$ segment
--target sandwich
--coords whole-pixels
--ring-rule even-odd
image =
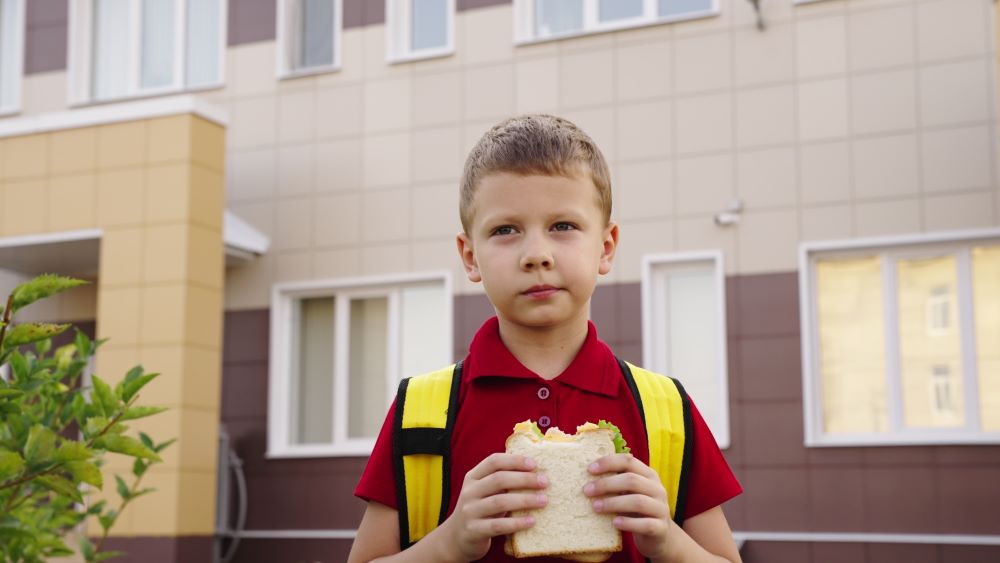
[[[554,556],[575,561],[595,563],[603,561],[622,549],[622,534],[612,523],[614,515],[595,513],[591,506],[591,500],[583,492],[584,485],[597,477],[589,473],[588,466],[598,458],[618,452],[629,452],[617,427],[602,420],[599,424],[586,423],[578,427],[574,435],[567,434],[552,426],[544,435],[535,423],[529,420],[516,424],[506,443],[506,452],[532,457],[537,463],[536,471],[549,477],[549,485],[545,492],[550,500],[543,508],[512,512],[513,516],[532,515],[535,519],[535,526],[509,535],[504,551],[518,558],[544,556]]]

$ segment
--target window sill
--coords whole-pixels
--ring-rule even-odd
[[[12,107],[10,108],[0,109],[0,118],[12,117],[20,115],[22,111],[20,107]]]
[[[343,68],[339,65],[335,65],[331,66],[313,67],[299,69],[288,71],[279,71],[278,76],[278,80],[294,80],[294,79],[339,72]]]
[[[320,444],[297,446],[283,446],[269,449],[264,456],[268,459],[291,459],[314,458],[353,457],[369,457],[374,449],[375,439],[353,443],[336,445]]]
[[[147,99],[153,99],[174,96],[181,94],[196,94],[224,88],[225,86],[224,81],[206,85],[188,88],[182,88],[160,89],[150,92],[143,92],[110,98],[81,100],[69,102],[69,108],[74,109],[116,104],[123,102]]]
[[[430,60],[448,57],[455,54],[455,50],[452,46],[444,49],[429,50],[390,56],[386,60],[387,64],[393,65],[426,60]]]
[[[711,10],[694,12],[687,14],[651,20],[627,20],[623,22],[604,25],[592,29],[575,31],[543,37],[534,37],[515,39],[514,43],[517,47],[590,36],[626,30],[644,28],[680,22],[717,17],[722,13],[719,7]]]
[[[807,437],[804,444],[808,448],[865,447],[922,446],[951,446],[1000,445],[1000,433],[964,434],[949,434],[928,432],[919,434],[888,436],[871,435],[865,436],[825,436]]]

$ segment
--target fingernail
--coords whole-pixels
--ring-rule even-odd
[[[549,482],[548,478],[544,475],[543,474],[539,474],[537,480],[538,484],[543,487],[547,486]]]
[[[623,518],[620,516],[618,516],[613,519],[613,525],[617,526],[621,526],[623,523]]]
[[[595,462],[590,465],[588,469],[592,472],[597,472],[599,469],[599,464]]]
[[[540,506],[545,505],[547,502],[547,496],[543,494],[538,494],[536,498],[536,503]]]
[[[596,500],[592,503],[593,509],[597,512],[601,512],[603,508],[604,503],[603,500]]]
[[[583,490],[584,490],[585,495],[589,495],[593,494],[595,487],[596,486],[592,483],[587,483],[589,484],[586,484]]]
[[[525,518],[524,516],[524,521],[527,525],[532,526],[535,524],[535,518],[532,516],[526,516]]]
[[[528,469],[534,469],[536,465],[536,463],[534,459],[529,457],[526,457],[524,463],[524,467]]]

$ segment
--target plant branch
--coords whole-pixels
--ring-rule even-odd
[[[12,292],[8,297],[7,303],[5,309],[4,308],[3,324],[0,328],[0,350],[2,350],[3,344],[6,336],[7,328],[11,320],[11,311],[13,304],[14,296]]]

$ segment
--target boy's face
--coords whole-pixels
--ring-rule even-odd
[[[458,235],[458,246],[469,280],[482,283],[502,323],[510,323],[527,328],[551,328],[585,321],[589,315],[588,304],[599,276],[611,271],[619,231],[615,224],[605,224],[598,201],[596,188],[585,173],[570,177],[537,175],[523,176],[505,173],[490,174],[481,180],[473,202],[474,216],[468,232]]]

